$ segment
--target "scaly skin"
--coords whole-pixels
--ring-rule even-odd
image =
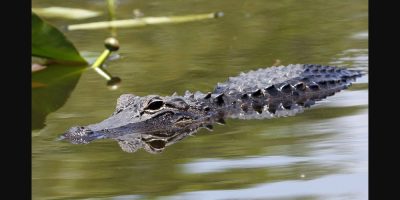
[[[303,108],[309,107],[318,101],[349,87],[356,77],[363,76],[360,71],[350,70],[336,67],[316,65],[305,65],[297,64],[288,66],[272,67],[243,73],[236,77],[232,77],[226,82],[218,84],[214,91],[206,94],[199,92],[191,93],[187,91],[183,97],[175,95],[162,97],[155,95],[140,97],[129,94],[121,95],[118,100],[115,112],[107,119],[99,123],[86,126],[72,127],[60,137],[75,144],[85,144],[97,139],[109,138],[116,140],[124,151],[131,152],[143,148],[152,153],[161,152],[164,148],[194,133],[201,127],[211,129],[214,123],[224,123],[225,118],[254,119],[260,119],[277,117],[290,116],[303,111]]]

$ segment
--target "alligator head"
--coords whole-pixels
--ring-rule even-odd
[[[139,148],[143,148],[150,152],[159,152],[164,146],[182,139],[186,136],[191,134],[201,127],[209,127],[210,122],[207,113],[207,109],[201,109],[197,103],[183,97],[173,96],[162,97],[154,95],[142,97],[135,96],[131,94],[124,94],[119,97],[115,111],[109,118],[99,123],[86,126],[79,126],[73,127],[63,134],[60,139],[69,141],[75,144],[85,144],[97,139],[111,138],[118,141],[122,149],[129,152],[135,151]]]

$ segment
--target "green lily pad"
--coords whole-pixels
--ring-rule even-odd
[[[61,32],[51,25],[45,22],[39,17],[34,13],[32,11],[32,56],[41,57],[57,61],[66,62],[79,63],[83,64],[87,62],[82,57],[74,46]]]

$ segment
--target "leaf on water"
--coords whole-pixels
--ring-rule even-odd
[[[83,63],[86,63],[72,43],[58,30],[54,27],[46,23],[32,11],[32,56],[42,57],[60,61]]]
[[[79,24],[69,25],[67,30],[88,30],[94,29],[117,28],[122,28],[139,27],[149,25],[162,24],[177,23],[181,23],[202,20],[218,18],[223,16],[223,12],[218,12],[214,13],[200,14],[180,16],[162,17],[146,17],[133,19],[121,20],[108,21]]]
[[[62,18],[79,20],[80,19],[85,19],[94,17],[98,16],[102,14],[101,12],[88,10],[84,9],[71,8],[63,7],[50,7],[46,8],[32,8],[32,12],[33,11],[40,16],[46,18]]]

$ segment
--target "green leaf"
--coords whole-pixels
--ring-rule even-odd
[[[32,11],[32,56],[37,56],[59,61],[86,63],[72,43],[64,36],[65,35],[51,25],[50,25],[45,22],[39,17],[34,13]]]

